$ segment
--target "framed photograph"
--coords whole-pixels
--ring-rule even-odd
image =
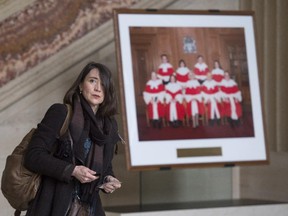
[[[126,143],[127,167],[131,170],[166,169],[182,167],[252,165],[268,163],[268,154],[265,139],[265,130],[262,112],[256,50],[254,23],[254,14],[250,12],[228,11],[191,11],[115,9],[114,16],[115,37],[117,56],[124,136]]]

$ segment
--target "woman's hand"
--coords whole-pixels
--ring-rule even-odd
[[[82,166],[76,166],[72,173],[72,177],[73,176],[77,179],[82,183],[88,183],[93,181],[99,178],[99,176],[96,176],[96,172],[86,167],[81,165]]]
[[[121,187],[121,183],[118,179],[114,177],[109,175],[110,176],[106,176],[105,179],[106,183],[103,184],[100,188],[101,188],[107,193],[113,193],[115,190],[120,188]]]

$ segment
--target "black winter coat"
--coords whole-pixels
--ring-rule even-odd
[[[67,114],[67,107],[63,104],[54,104],[49,108],[40,124],[39,123],[35,133],[27,150],[25,158],[25,166],[32,171],[42,175],[42,179],[40,187],[34,200],[30,204],[27,212],[27,216],[65,216],[70,206],[75,188],[73,179],[71,175],[75,167],[72,160],[73,156],[71,146],[72,141],[67,134],[60,138],[59,136],[60,130]],[[104,147],[103,172],[100,181],[103,181],[104,177],[108,175],[113,175],[112,166],[112,160],[114,152],[114,148],[117,141],[114,143],[110,143]],[[97,202],[92,204],[96,206],[96,215],[101,216],[105,215],[98,192],[97,190],[96,192],[98,196]],[[50,153],[56,149],[57,158]],[[113,127],[117,127],[117,122],[113,119]],[[59,152],[59,146],[62,150]]]

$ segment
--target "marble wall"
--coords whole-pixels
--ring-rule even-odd
[[[124,7],[128,7],[134,4],[135,0],[116,0],[108,1],[100,0],[88,1],[76,0],[54,1],[38,0],[25,7],[23,10],[18,11],[0,22],[0,87],[4,85],[13,79],[39,64],[46,59],[50,57],[91,31],[111,19],[113,8]]]

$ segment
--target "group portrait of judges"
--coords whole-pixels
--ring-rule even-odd
[[[155,128],[162,128],[163,126],[178,127],[186,125],[194,128],[198,128],[201,119],[203,126],[215,126],[223,124],[228,124],[232,127],[236,127],[240,125],[240,120],[242,116],[242,96],[237,83],[230,76],[229,72],[222,69],[219,60],[215,60],[213,69],[209,69],[202,55],[198,55],[196,64],[191,66],[191,70],[181,58],[177,68],[173,67],[166,54],[161,54],[161,63],[157,69],[151,72],[151,77],[147,82],[143,94],[143,98],[147,106],[146,111],[147,124]]]

